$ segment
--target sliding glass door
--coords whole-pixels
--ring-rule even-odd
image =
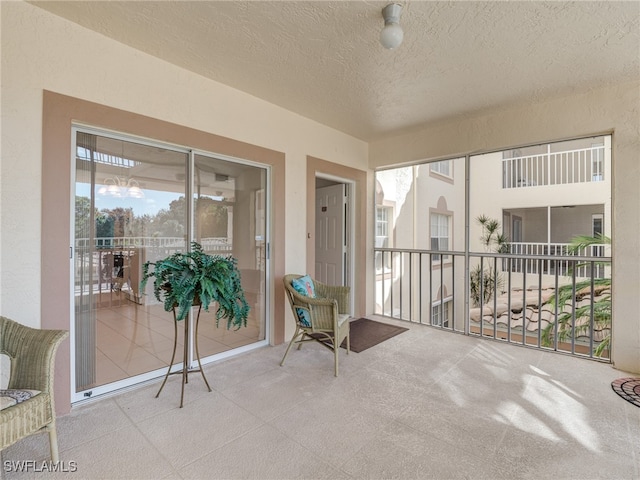
[[[266,343],[267,235],[267,193],[268,171],[265,167],[240,160],[149,141],[143,141],[84,128],[75,128],[74,132],[76,161],[75,176],[75,211],[73,265],[73,312],[75,401],[163,375],[170,360],[174,342],[174,318],[151,293],[151,284],[144,293],[139,287],[143,264],[189,248],[191,241],[198,241],[208,253],[235,256],[242,271],[242,282],[251,311],[247,327],[237,331],[227,331],[223,325],[216,329],[214,313],[202,313],[199,329],[199,351],[203,362]],[[193,351],[194,338],[182,338],[184,329],[178,328],[178,349],[186,340]]]

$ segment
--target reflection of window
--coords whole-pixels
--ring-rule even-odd
[[[447,215],[432,213],[430,221],[431,227],[431,231],[430,235],[431,241],[431,250],[449,250],[449,221],[450,217]],[[434,254],[432,257],[433,261],[440,261],[440,255]],[[443,259],[447,259],[449,255],[445,255]]]
[[[451,177],[451,161],[449,160],[442,161],[430,163],[430,168],[431,172],[435,172],[444,176]]]
[[[433,302],[432,307],[431,324],[437,326],[441,326],[448,327],[449,325],[450,312],[452,305],[451,299],[447,299],[443,302]]]

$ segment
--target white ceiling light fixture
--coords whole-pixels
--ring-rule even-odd
[[[399,21],[402,10],[402,5],[395,3],[391,3],[382,9],[382,15],[384,19],[385,25],[380,34],[380,43],[387,49],[395,49],[403,42],[403,31],[399,24]]]

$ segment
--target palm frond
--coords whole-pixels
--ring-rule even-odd
[[[602,234],[599,234],[595,236],[582,235],[578,235],[573,237],[567,248],[568,253],[572,254],[576,254],[589,247],[594,245],[598,245],[611,244],[611,238]]]
[[[594,278],[572,284],[564,285],[558,288],[557,294],[551,297],[547,303],[553,310],[558,312],[558,316],[543,329],[541,337],[544,346],[551,346],[554,336],[557,332],[558,341],[566,342],[581,336],[593,335],[595,330],[610,330],[612,317],[611,293],[610,295],[611,278]],[[578,255],[594,245],[604,245],[611,244],[610,237],[603,235],[590,236],[586,235],[578,235],[573,237],[567,249],[568,254]],[[598,343],[593,352],[593,356],[601,356],[605,350],[609,350],[611,337],[610,332]],[[572,265],[571,274],[576,268],[593,263],[600,264],[598,262],[583,262]],[[591,302],[577,306],[578,302],[591,297]],[[588,319],[587,323],[580,319]]]

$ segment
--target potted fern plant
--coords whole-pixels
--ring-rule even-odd
[[[143,274],[139,289],[143,292],[149,279],[154,277],[153,294],[157,300],[163,302],[165,311],[172,311],[175,307],[176,321],[184,320],[192,306],[199,305],[207,312],[212,302],[217,303],[216,318],[216,327],[221,319],[226,319],[228,329],[232,327],[236,330],[246,325],[250,308],[246,300],[236,259],[230,256],[210,255],[204,252],[201,245],[193,241],[189,252],[177,252],[161,260],[154,262],[145,262],[143,266]]]
[[[156,396],[158,397],[171,373],[180,373],[182,377],[181,409],[183,405],[184,386],[188,381],[188,373],[200,372],[208,390],[212,391],[210,387],[201,364],[198,346],[198,327],[201,308],[208,312],[210,304],[215,302],[217,306],[215,317],[217,327],[221,319],[226,319],[228,330],[232,327],[236,330],[247,324],[247,318],[250,310],[244,294],[236,259],[230,256],[210,255],[205,253],[199,243],[193,241],[189,252],[177,252],[161,260],[154,262],[148,261],[143,264],[143,274],[139,289],[144,292],[149,279],[154,277],[153,292],[156,299],[163,303],[165,311],[174,311],[174,343],[172,357],[164,379]],[[183,362],[180,370],[172,371],[176,354],[178,335],[177,324],[186,318],[192,306],[199,306],[198,313],[195,322],[195,346],[198,369],[194,370],[189,367],[188,342],[184,342]],[[190,322],[184,321],[184,339],[189,338]]]

